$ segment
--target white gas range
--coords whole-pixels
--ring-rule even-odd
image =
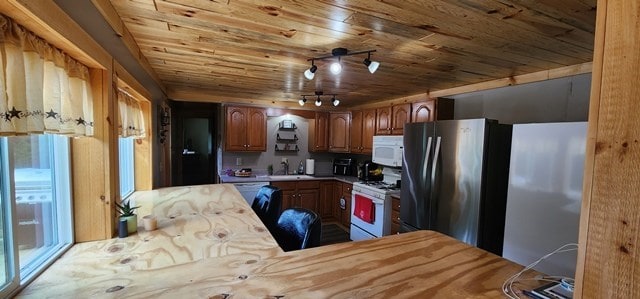
[[[377,182],[357,182],[353,183],[351,205],[351,216],[350,239],[354,241],[375,238],[390,234],[391,224],[391,195],[399,193],[401,189],[396,184],[400,177],[400,169],[387,167],[383,169],[384,180]]]

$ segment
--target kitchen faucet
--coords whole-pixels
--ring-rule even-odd
[[[283,166],[284,174],[286,175],[290,174],[289,173],[288,169],[289,165],[287,161],[282,161],[281,163]]]

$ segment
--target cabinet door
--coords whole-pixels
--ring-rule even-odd
[[[363,111],[352,111],[351,114],[351,131],[350,129],[351,145],[350,152],[355,153],[361,153],[363,148],[362,149],[363,119]]]
[[[298,190],[297,201],[299,202],[299,206],[313,211],[321,215],[318,207],[319,197],[319,189],[302,189]]]
[[[349,152],[350,138],[350,112],[342,112],[340,113],[330,113],[329,124],[329,152]]]
[[[435,120],[435,100],[429,100],[424,102],[417,102],[412,104],[412,115],[411,122],[430,122]]]
[[[248,108],[247,131],[236,131],[235,134],[240,135],[247,135],[247,151],[266,151],[266,142],[267,144],[266,136],[267,120],[266,111],[261,108]]]
[[[282,190],[282,200],[281,211],[285,209],[297,206],[296,201],[297,194],[296,189],[296,182],[271,182],[271,185],[278,188]]]
[[[334,218],[333,215],[333,209],[336,204],[333,198],[334,193],[333,192],[335,183],[332,181],[324,181],[320,183],[319,210],[322,221],[325,222],[329,220]]]
[[[340,199],[342,198],[342,183],[340,182],[336,182],[333,191],[332,201],[333,213],[333,217],[341,221],[342,217],[342,212],[343,210],[340,203]]]
[[[392,117],[391,134],[396,135],[403,135],[404,124],[411,122],[411,104],[407,103],[408,104],[394,105],[392,108]]]
[[[230,151],[245,151],[247,143],[246,134],[240,134],[237,132],[246,132],[247,118],[248,109],[245,107],[240,107],[226,106],[225,139],[225,150]]]
[[[376,135],[387,135],[391,133],[392,124],[391,122],[392,120],[391,107],[380,108],[376,109],[376,130],[375,128]]]
[[[375,132],[376,126],[376,109],[363,110],[362,130],[361,145],[361,152],[371,154],[372,152],[372,140]]]
[[[309,122],[309,151],[314,152],[319,152],[328,151],[328,127],[329,117],[328,113],[324,112],[316,112],[314,120]]]
[[[352,188],[352,184],[346,183],[342,183],[342,192],[343,190],[342,196],[345,200],[345,208],[342,212],[341,218],[341,222],[346,228],[350,227],[351,211],[351,199],[352,195],[351,192]]]

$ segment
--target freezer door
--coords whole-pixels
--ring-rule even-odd
[[[435,138],[440,140],[440,145],[437,149],[438,155],[435,159],[435,179],[433,192],[437,202],[436,224],[434,230],[444,233],[469,244],[477,246],[482,192],[483,170],[487,119],[472,119],[468,120],[440,121],[435,124]]]
[[[434,128],[434,123],[411,123],[404,126],[404,138],[402,172],[401,177],[402,181],[401,192],[400,218],[404,225],[418,229],[430,229],[431,213],[433,211],[431,197],[431,163],[433,155],[434,140],[433,136]]]

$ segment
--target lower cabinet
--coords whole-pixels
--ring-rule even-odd
[[[334,216],[338,221],[342,225],[348,230],[350,228],[351,208],[351,194],[352,184],[348,183],[340,182],[336,182],[336,185],[334,189],[334,200],[336,204],[334,208]]]
[[[282,210],[293,207],[300,207],[308,209],[320,214],[319,205],[319,201],[320,181],[277,181],[270,184],[281,189],[283,194],[282,199]]]
[[[332,180],[328,181],[322,180],[303,181],[275,181],[270,184],[282,190],[282,210],[293,207],[303,207],[314,211],[319,214],[323,222],[335,221],[339,223],[348,230],[350,226],[351,210],[351,198],[352,184]]]
[[[392,199],[392,204],[391,221],[392,219],[391,225],[391,229],[390,234],[398,234],[400,231],[400,197],[395,195],[391,197]]]

